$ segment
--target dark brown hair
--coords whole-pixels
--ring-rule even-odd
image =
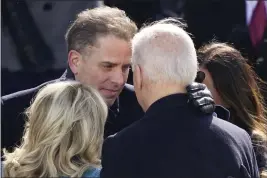
[[[76,19],[71,25],[67,31],[65,35],[65,39],[67,44],[68,52],[71,50],[75,50],[81,53],[83,49],[89,45],[94,46],[98,37],[101,35],[108,35],[110,34],[120,38],[128,41],[132,39],[134,35],[137,31],[137,27],[135,23],[126,15],[125,11],[115,8],[105,6],[99,7],[92,9],[88,9],[83,11],[78,14]]]
[[[248,131],[250,135],[255,135],[259,138],[265,142],[267,141],[266,120],[266,109],[264,103],[264,99],[261,93],[261,87],[263,87],[264,82],[258,77],[246,60],[239,51],[229,45],[222,43],[213,43],[215,42],[205,45],[198,50],[198,54],[200,66],[208,70],[213,80],[214,86],[220,96],[224,102],[230,110],[231,114],[230,120],[231,122]]]

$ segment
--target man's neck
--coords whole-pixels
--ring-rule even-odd
[[[173,94],[182,93],[186,93],[186,88],[184,87],[182,87],[176,84],[177,85],[166,85],[162,84],[160,85],[151,85],[150,89],[148,91],[147,89],[146,95],[144,101],[144,110],[147,111],[147,110],[153,103],[162,98],[166,96],[172,95]]]

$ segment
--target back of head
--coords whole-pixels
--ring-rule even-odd
[[[98,92],[90,87],[84,86],[77,82],[58,82],[60,83],[49,84],[40,91],[26,113],[28,117],[26,124],[22,145],[13,152],[9,153],[5,152],[4,171],[4,177],[47,177],[70,176],[81,176],[85,170],[92,166],[98,166],[102,144],[104,130],[104,126],[107,115],[107,107],[105,103]]]
[[[214,86],[217,92],[221,98],[226,107],[230,108],[231,114],[231,121],[246,130],[252,134],[256,134],[266,141],[267,140],[266,131],[266,110],[264,106],[264,102],[263,97],[260,90],[259,84],[261,81],[247,62],[247,60],[243,57],[239,51],[228,45],[223,43],[210,43],[212,44],[205,45],[198,50],[199,61],[200,63],[200,67],[206,69],[210,74],[212,78]]]
[[[197,61],[196,53],[192,39],[190,37],[182,27],[183,24],[179,21],[175,19],[170,18],[168,19],[164,19],[154,23],[141,29],[140,32],[135,35],[132,41],[133,50],[132,53],[132,61],[133,65],[140,65],[144,70],[145,75],[150,81],[160,83],[164,83],[168,82],[180,84],[181,86],[185,86],[193,82],[196,76],[198,66]]]
[[[97,38],[101,36],[112,35],[125,40],[129,42],[137,31],[137,27],[134,22],[130,20],[127,16],[124,11],[117,8],[113,8],[105,6],[99,7],[92,9],[87,9],[83,11],[78,14],[76,19],[71,25],[67,31],[65,37],[68,49],[68,51],[75,50],[79,52],[83,51],[85,47],[90,46],[95,46],[96,44]]]

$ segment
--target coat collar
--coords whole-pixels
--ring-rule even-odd
[[[166,109],[172,107],[170,108],[182,106],[188,104],[189,100],[189,98],[187,94],[178,93],[176,94],[172,94],[164,97],[156,101],[150,106],[146,112],[145,116],[149,116],[153,115],[158,112]]]
[[[216,113],[218,118],[228,121],[230,121],[230,114],[229,110],[228,110],[222,106],[218,105],[216,105],[215,109],[215,113]]]

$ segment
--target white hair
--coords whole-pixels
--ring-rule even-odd
[[[194,80],[196,76],[198,67],[197,57],[196,52],[193,41],[184,29],[176,24],[172,23],[166,23],[169,21],[163,20],[142,29],[134,37],[132,41],[132,57],[133,71],[135,65],[140,65],[143,69],[145,74],[150,81],[157,82],[176,82],[184,86],[191,84]]]

